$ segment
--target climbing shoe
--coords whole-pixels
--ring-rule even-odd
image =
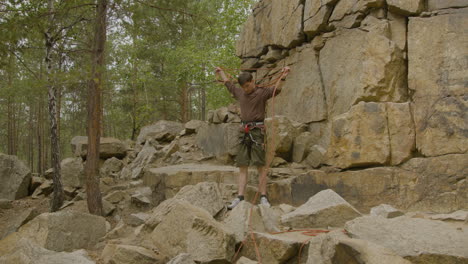
[[[266,196],[262,196],[260,199],[260,201],[259,205],[263,205],[264,206],[269,207],[271,206]]]
[[[231,210],[237,206],[242,200],[238,197],[236,197],[231,203],[231,204],[227,206],[228,210]]]

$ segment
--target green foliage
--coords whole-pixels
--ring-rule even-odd
[[[235,42],[241,27],[250,11],[253,0],[113,0],[109,7],[109,17],[105,82],[103,94],[104,106],[104,135],[125,139],[136,136],[142,126],[161,119],[179,120],[202,119],[202,93],[206,93],[206,111],[229,104],[233,100],[223,86],[215,82],[214,67],[219,66],[238,68],[241,62],[235,55]],[[0,96],[0,152],[6,152],[7,141],[11,140],[12,132],[8,130],[8,125],[15,124],[14,134],[18,155],[31,163],[35,162],[28,152],[35,151],[39,143],[37,135],[44,134],[46,146],[48,150],[48,133],[47,82],[45,64],[45,33],[51,34],[56,40],[52,50],[52,81],[61,91],[61,142],[63,157],[70,156],[69,143],[72,137],[86,134],[86,117],[87,90],[91,60],[90,55],[93,33],[95,8],[94,1],[84,0],[53,1],[55,10],[49,13],[47,1],[29,1],[5,0],[0,2]],[[13,109],[12,116],[6,115],[8,109]]]

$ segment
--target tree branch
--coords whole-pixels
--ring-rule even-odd
[[[139,3],[146,6],[154,8],[159,10],[166,11],[174,12],[184,14],[190,16],[191,18],[196,17],[201,19],[205,21],[211,29],[213,29],[209,20],[203,17],[196,15],[195,14],[180,10],[177,9],[167,8],[156,6],[152,4],[143,2],[139,0],[135,0],[135,2]]]
[[[38,76],[34,71],[30,69],[24,61],[13,51],[9,49],[8,50],[9,52],[14,55],[25,68],[38,80],[40,80],[39,74]]]

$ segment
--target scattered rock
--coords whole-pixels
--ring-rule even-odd
[[[24,237],[29,239],[38,245],[50,250],[59,251],[70,251],[76,249],[89,248],[95,245],[101,237],[105,236],[106,228],[106,222],[104,218],[98,216],[72,211],[62,211],[54,213],[45,213],[38,216],[20,228],[18,232],[20,236]]]
[[[34,192],[39,186],[45,182],[45,178],[34,176],[32,176],[31,179],[31,183],[29,187],[29,194],[35,193]]]
[[[184,187],[172,198],[187,201],[193,205],[204,209],[208,212],[214,217],[218,212],[224,208],[224,204],[221,196],[220,191],[216,183],[210,182],[203,182],[193,186],[189,185]]]
[[[0,242],[0,263],[10,264],[61,264],[65,263],[82,264],[96,264],[90,258],[85,250],[80,250],[69,253],[67,252],[57,252],[45,249],[41,247],[29,240],[16,235],[16,233],[1,241]]]
[[[123,201],[131,200],[130,199],[130,195],[129,195],[124,191],[113,191],[104,197],[104,199],[110,202],[110,203],[117,204]]]
[[[0,199],[6,199],[13,200],[22,198],[27,196],[29,191],[29,186],[31,182],[31,175],[30,171],[26,165],[15,156],[7,155],[0,153],[0,182],[2,183],[0,186]]]
[[[141,178],[143,174],[143,169],[148,165],[153,163],[159,156],[157,150],[149,143],[151,142],[146,142],[144,146],[137,156],[128,166],[124,167],[121,173],[121,178],[126,179],[130,179],[137,180]]]
[[[204,121],[196,120],[192,120],[188,122],[187,122],[184,127],[185,127],[186,133],[189,134],[197,133],[199,128],[205,123]]]
[[[108,216],[112,214],[116,209],[116,206],[106,200],[102,200],[103,206],[103,212],[104,216]]]
[[[140,131],[140,133],[137,139],[137,144],[142,144],[146,141],[150,139],[159,141],[164,142],[170,142],[184,129],[184,125],[182,123],[171,121],[164,120],[160,120],[160,121],[148,126],[143,127]]]
[[[265,121],[266,125],[269,129],[267,131],[267,144],[275,144],[275,146],[267,146],[267,149],[276,149],[276,155],[288,161],[290,161],[292,157],[292,152],[293,142],[295,138],[303,132],[303,129],[299,123],[291,121],[291,120],[284,116],[278,116],[274,118],[266,118]]]
[[[0,240],[4,238],[8,235],[12,233],[17,231],[20,227],[32,220],[35,217],[39,215],[39,212],[34,208],[30,209],[27,209],[15,216],[12,220],[7,223],[2,224],[2,226],[0,229]]]
[[[237,154],[238,150],[239,142],[240,138],[240,128],[239,124],[227,123],[225,124],[205,124],[200,127],[197,135],[196,140],[197,144],[203,152],[205,154],[209,155],[213,155],[217,157],[221,157],[224,155],[228,155],[233,156]]]
[[[84,187],[85,181],[84,166],[83,161],[81,157],[75,158],[67,158],[61,161],[61,172],[62,182],[64,186],[77,187],[77,188]]]
[[[52,168],[49,169],[44,172],[44,178],[49,179],[47,180],[52,180],[54,173],[54,169]]]
[[[392,218],[404,215],[405,214],[401,211],[397,209],[396,209],[390,205],[386,204],[382,204],[380,205],[372,208],[370,212],[370,215],[373,216],[380,216],[386,218]]]
[[[280,218],[280,214],[270,207],[265,206],[263,205],[259,205],[258,208],[266,231],[271,233],[280,231],[279,226]]]
[[[124,165],[122,161],[114,157],[111,158],[106,160],[102,166],[101,165],[100,171],[101,177],[107,177],[118,178],[119,174],[122,169]]]
[[[320,235],[311,239],[309,243],[309,250],[306,264],[344,263],[355,263],[378,264],[410,264],[411,262],[397,255],[390,250],[376,244],[363,240],[349,238],[341,231],[333,231],[327,234]]]
[[[100,159],[106,159],[114,157],[121,159],[125,157],[127,153],[127,146],[123,142],[118,139],[114,138],[106,138],[100,137],[99,154]],[[88,140],[86,136],[75,136],[71,141],[72,152],[78,157],[86,158],[87,154],[87,150]]]
[[[127,223],[131,226],[139,226],[145,223],[150,217],[150,215],[145,213],[143,213],[139,212],[141,213],[131,214],[128,218]]]
[[[37,198],[41,196],[46,196],[50,195],[53,191],[53,184],[52,180],[46,180],[37,188],[36,189],[32,195],[32,198]]]
[[[234,253],[234,235],[226,230],[222,225],[215,221],[208,212],[200,208],[191,205],[187,202],[179,200],[174,200],[170,203],[162,203],[156,210],[158,221],[159,222],[151,233],[150,237],[156,247],[164,254],[173,257],[181,253],[188,253],[193,257],[195,261],[202,261],[206,262],[215,260],[220,261],[225,260],[229,261]],[[173,229],[174,223],[178,223],[178,229]],[[152,219],[147,221],[156,222],[153,214]]]
[[[286,214],[281,217],[281,222],[285,225],[295,228],[328,227],[329,226],[338,227],[342,226],[348,221],[361,215],[359,212],[341,197],[332,190],[328,189],[318,193],[312,197],[303,205],[299,207],[293,212]]]
[[[277,264],[284,263],[292,258],[297,255],[302,244],[305,239],[304,237],[298,238],[293,237],[289,234],[274,235],[262,233],[254,232],[255,239],[259,252],[261,252],[262,263]],[[243,248],[242,255],[250,259],[257,260],[257,257],[255,251],[255,246],[250,238]],[[303,249],[307,251],[307,247]]]
[[[248,233],[249,229],[249,219],[252,229],[261,232],[266,232],[265,227],[261,216],[258,207],[254,206],[247,201],[243,201],[233,209],[228,216],[224,221],[225,226],[233,232],[235,236],[236,242],[242,242],[245,238]]]

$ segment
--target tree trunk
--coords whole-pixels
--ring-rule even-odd
[[[187,122],[187,100],[187,84],[183,84],[182,86],[181,84],[180,99],[179,97],[180,103],[180,108],[181,114],[180,112],[181,118],[181,122],[183,123]]]
[[[54,17],[52,14],[49,18],[49,28],[47,32],[45,32],[46,58],[45,56],[48,88],[48,104],[50,124],[51,159],[52,166],[54,170],[53,179],[54,186],[53,191],[53,195],[51,203],[51,212],[57,212],[63,204],[64,200],[64,194],[61,179],[60,152],[58,133],[58,124],[57,101],[58,92],[52,74],[52,50],[55,44],[55,40],[52,37],[52,30],[51,28],[54,21]],[[53,0],[48,0],[48,8],[51,13],[54,11]]]
[[[28,161],[30,168],[31,172],[34,172],[34,121],[33,123],[34,115],[34,104],[31,100],[30,102],[29,109],[29,124],[28,143]]]
[[[99,148],[101,132],[101,93],[103,81],[102,77],[105,65],[104,60],[105,55],[104,51],[106,39],[106,22],[107,0],[98,0],[96,15],[95,33],[93,47],[91,75],[91,79],[89,83],[88,96],[88,126],[87,130],[88,140],[87,158],[86,165],[86,177],[87,197],[88,209],[90,213],[97,215],[103,215],[102,199],[99,187]]]

